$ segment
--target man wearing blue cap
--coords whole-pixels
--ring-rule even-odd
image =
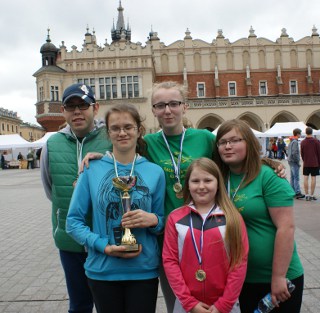
[[[43,147],[41,157],[41,176],[46,194],[48,198],[52,203],[52,215],[53,235],[56,246],[59,250],[61,262],[65,273],[66,281],[69,297],[69,312],[91,313],[93,309],[93,302],[90,290],[87,284],[87,280],[83,266],[87,256],[84,247],[76,243],[65,231],[65,226],[69,205],[78,176],[80,164],[87,152],[99,152],[104,154],[107,150],[111,150],[111,144],[107,139],[105,126],[103,122],[99,122],[94,119],[98,112],[100,105],[96,102],[93,90],[89,86],[79,83],[70,86],[64,90],[62,101],[61,111],[66,120],[67,126],[48,139],[47,144]],[[88,217],[88,222],[90,226],[90,217]]]

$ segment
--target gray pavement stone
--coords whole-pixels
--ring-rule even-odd
[[[54,245],[51,234],[51,216],[50,203],[46,198],[42,189],[39,169],[32,170],[10,170],[0,171],[0,305],[0,313],[68,312],[68,299],[62,270],[57,250]],[[320,313],[320,231],[319,227],[320,215],[320,200],[309,202],[297,200],[295,204],[296,227],[296,238],[298,249],[305,271],[305,283],[302,313]],[[159,290],[157,313],[166,313],[165,305],[161,290]],[[317,195],[320,195],[320,180],[317,189]]]

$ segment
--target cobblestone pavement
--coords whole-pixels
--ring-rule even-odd
[[[51,238],[50,203],[46,198],[42,188],[39,169],[32,170],[10,170],[0,171],[0,312],[6,313],[61,312],[67,312],[68,302],[64,279],[57,251]],[[311,312],[316,313],[320,312],[320,230],[319,226],[320,218],[320,200],[309,202],[302,200],[296,200],[295,206],[296,224],[296,239],[299,251],[305,270],[305,284],[302,313]],[[163,297],[159,290],[157,313],[166,313]],[[318,182],[317,195],[319,196],[320,181]]]

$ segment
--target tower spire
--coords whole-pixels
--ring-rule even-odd
[[[112,41],[119,41],[122,37],[123,39],[123,35],[121,36],[122,32],[124,35],[125,40],[130,41],[131,39],[131,31],[129,26],[129,22],[127,27],[126,29],[123,12],[124,10],[124,8],[122,7],[121,0],[119,2],[119,7],[117,8],[118,12],[118,17],[116,25],[116,29],[113,21],[113,26],[111,32]]]
[[[50,35],[50,29],[48,26],[47,33],[47,37],[46,42],[49,42],[47,43],[51,42]]]

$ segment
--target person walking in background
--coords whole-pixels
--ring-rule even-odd
[[[99,109],[99,105],[96,101],[93,91],[89,86],[82,84],[74,84],[65,89],[63,94],[61,111],[68,125],[49,138],[41,153],[41,176],[45,192],[48,198],[52,203],[52,217],[53,235],[55,243],[59,251],[61,262],[65,273],[67,288],[69,296],[69,312],[91,313],[93,309],[93,302],[90,290],[88,285],[83,266],[87,256],[84,247],[72,239],[65,231],[65,224],[71,198],[78,176],[79,167],[83,157],[88,151],[96,151],[104,154],[106,151],[111,149],[111,144],[106,138],[106,131],[104,123],[99,123],[93,119],[97,114]]]
[[[173,312],[209,312],[213,313],[226,312],[240,312],[238,298],[245,278],[247,265],[248,243],[246,228],[240,215],[229,198],[226,191],[223,178],[216,164],[208,158],[199,158],[191,163],[186,174],[183,195],[185,205],[175,210],[169,214],[165,230],[165,237],[163,249],[163,265],[169,282],[177,298]]]
[[[4,170],[5,168],[5,158],[3,152],[1,155],[1,169]]]
[[[282,160],[285,159],[286,148],[286,144],[281,136],[279,139],[278,137],[277,146],[277,154],[278,160]]]
[[[216,138],[218,149],[216,156],[217,165],[221,170],[226,183],[228,193],[234,204],[241,214],[247,227],[249,246],[248,264],[246,278],[240,296],[241,313],[252,313],[257,307],[259,300],[271,291],[272,303],[278,307],[275,311],[281,313],[299,313],[302,301],[304,275],[304,271],[297,252],[294,237],[294,214],[293,209],[294,193],[288,181],[275,175],[272,169],[260,163],[260,144],[250,128],[243,120],[229,120],[220,125]],[[290,294],[287,287],[287,279],[291,280],[296,287],[294,293]]]
[[[161,167],[146,160],[141,154],[145,154],[145,143],[142,137],[146,131],[135,106],[127,104],[118,104],[107,111],[105,119],[109,137],[113,145],[112,153],[108,152],[101,160],[93,161],[89,169],[82,173],[73,194],[67,219],[67,231],[79,244],[84,245],[88,250],[88,256],[85,266],[86,273],[93,296],[97,313],[154,313],[156,309],[160,260],[160,251],[157,241],[157,235],[163,232],[164,222],[164,210],[165,176]],[[127,252],[122,244],[122,227],[128,228],[139,246],[139,250]],[[129,193],[130,201],[127,208],[122,205],[125,193]],[[93,218],[92,229],[86,222],[87,214],[92,214]],[[113,182],[117,179],[124,183],[122,187]]]
[[[24,159],[22,154],[21,153],[20,151],[17,157],[17,160],[22,161]]]
[[[37,148],[36,155],[37,160],[41,161],[40,160],[41,154],[42,148],[42,147],[38,149]]]
[[[307,127],[305,131],[306,133],[306,137],[301,143],[301,155],[303,162],[304,189],[306,196],[306,201],[317,200],[317,198],[314,194],[315,189],[316,185],[316,176],[319,175],[320,157],[320,142],[313,137],[313,130],[311,127]],[[308,181],[311,174],[311,184],[309,190],[309,183]],[[308,193],[310,189],[310,194]]]
[[[278,148],[277,144],[276,139],[273,139],[272,143],[272,147],[273,157],[275,159],[277,159],[278,152]]]
[[[289,137],[290,141],[289,145],[288,146],[288,162],[290,169],[290,183],[296,195],[295,194],[296,199],[301,199],[305,197],[305,195],[301,193],[300,184],[300,152],[298,139],[301,137],[301,129],[297,128],[293,130],[293,136]]]
[[[34,169],[34,155],[31,149],[27,155],[27,169],[32,168],[30,169]]]

